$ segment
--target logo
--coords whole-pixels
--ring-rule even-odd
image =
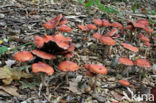
[[[126,99],[126,100],[134,102],[134,101],[136,102],[147,101],[151,101],[149,102],[154,101],[154,95],[152,94],[143,94],[137,93],[139,94],[134,94],[133,91],[130,90],[130,88],[127,88],[130,93],[130,98],[123,90],[123,93],[124,97],[123,95],[122,100]]]

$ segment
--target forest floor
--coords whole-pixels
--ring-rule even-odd
[[[101,2],[106,6],[110,6],[115,8],[119,12],[118,14],[101,12],[97,7],[86,8],[83,4],[73,0],[59,0],[56,2],[48,2],[44,3],[30,0],[2,0],[0,3],[0,70],[0,103],[134,103],[138,101],[141,103],[152,103],[149,98],[144,97],[144,100],[137,98],[143,94],[151,95],[151,90],[156,93],[156,22],[156,11],[155,4],[151,4],[144,2],[124,2],[120,1],[106,2]],[[14,60],[14,54],[19,51],[31,51],[36,47],[33,43],[34,37],[36,35],[43,36],[47,31],[42,25],[51,19],[58,16],[61,13],[68,21],[67,25],[72,28],[72,31],[68,33],[61,33],[72,38],[72,42],[76,48],[73,52],[74,56],[72,58],[58,57],[51,66],[55,69],[55,73],[53,75],[45,77],[48,84],[49,90],[44,86],[41,88],[42,83],[40,81],[40,74],[34,74],[32,73],[28,74],[24,72],[24,65]],[[84,32],[77,27],[80,23],[81,25],[92,24],[94,19],[107,19],[110,23],[119,22],[124,26],[124,30],[119,30],[112,38],[116,41],[116,45],[112,47],[111,53],[105,53],[106,49],[106,46],[93,38],[92,34],[99,31],[103,36],[114,27],[98,27],[98,30],[94,30],[89,32]],[[86,70],[84,65],[88,63],[93,64],[103,64],[108,70],[107,75],[100,75],[97,81],[96,88],[94,91],[90,88],[88,82],[89,78],[86,74]],[[66,84],[65,77],[65,73],[58,70],[56,65],[65,60],[69,60],[79,64],[79,71],[68,73],[69,79],[69,85]],[[137,59],[147,59],[150,63],[150,68],[144,68],[136,66],[121,66],[118,62],[119,57],[127,57],[134,61]],[[149,27],[153,29],[153,32],[149,34],[139,28],[131,30],[127,30],[128,21],[135,22],[140,19],[147,19],[151,22]],[[121,46],[121,43],[128,43],[140,49],[139,52],[133,52],[126,49]],[[148,37],[149,39],[150,46],[145,46],[143,42],[138,39],[137,35],[141,33]],[[126,79],[130,84],[130,86],[123,86],[117,82],[121,79]],[[140,69],[145,69],[146,73],[143,74],[141,81],[139,78]],[[27,64],[31,72],[31,64],[37,61],[34,60]],[[133,92],[136,96],[135,100],[131,97]],[[128,77],[126,76],[127,72],[130,73]],[[126,94],[129,98],[124,99]]]

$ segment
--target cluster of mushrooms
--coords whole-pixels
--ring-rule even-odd
[[[135,41],[142,42],[146,46],[152,49],[152,45],[154,44],[150,43],[151,38],[154,42],[156,39],[156,37],[152,37],[151,34],[154,32],[152,28],[150,28],[150,23],[145,19],[141,19],[136,22],[137,23],[129,21],[125,29],[124,27],[121,23],[117,22],[111,23],[108,21],[104,19],[103,20],[99,19],[94,19],[92,24],[82,25],[78,25],[78,28],[82,30],[86,36],[92,37],[96,40],[96,44],[98,43],[103,44],[105,49],[104,54],[108,55],[111,54],[113,46],[117,46],[117,42],[113,39],[117,39],[121,36],[126,40],[130,42],[128,43],[126,42],[122,42],[118,43],[120,48],[126,48],[123,52],[128,50],[128,54],[124,55],[128,57],[121,57],[118,59],[118,63],[119,63],[116,69],[121,68],[126,68],[126,66],[137,66],[141,68],[146,68],[140,70],[143,71],[138,74],[140,75],[147,68],[151,67],[151,64],[147,59],[143,58],[139,58],[131,60],[128,56],[130,54],[139,52],[139,48],[136,47],[132,45]],[[17,52],[14,56],[14,57],[17,61],[21,62],[25,65],[25,69],[28,74],[30,72],[27,66],[27,62],[31,61],[34,57],[35,56],[40,59],[40,61],[36,63],[32,64],[32,70],[31,70],[33,73],[37,73],[42,72],[40,76],[41,76],[42,83],[46,86],[45,78],[46,74],[49,75],[49,76],[53,74],[55,70],[53,69],[52,64],[54,63],[53,60],[60,56],[68,58],[72,58],[74,56],[73,52],[75,47],[74,46],[70,37],[66,37],[62,35],[65,32],[71,32],[72,30],[68,25],[67,27],[68,20],[60,14],[57,17],[53,18],[44,24],[43,25],[44,28],[50,30],[54,32],[54,34],[44,34],[43,36],[39,36],[39,35],[34,36],[34,43],[36,47],[35,49],[30,52],[31,51],[25,51]],[[108,72],[107,68],[104,65],[100,64],[96,64],[87,63],[83,66],[87,70],[86,75],[90,77],[89,82],[89,84],[93,90],[94,89],[96,88],[96,82],[98,78],[98,74],[102,74],[106,75]],[[68,76],[68,72],[72,72],[78,70],[79,68],[78,64],[73,62],[68,59],[65,61],[60,62],[58,66],[56,67],[61,71],[67,72],[66,73],[66,81],[67,85],[69,83]],[[122,79],[118,81],[120,82],[119,83],[124,86],[130,86],[130,83],[126,80]],[[148,50],[144,49],[141,51],[147,55]],[[140,34],[136,34],[135,31],[140,31]],[[126,35],[127,32],[131,32],[130,35]],[[107,30],[107,34],[104,34],[106,31]],[[144,47],[140,47],[141,50]],[[93,81],[93,77],[95,77],[94,79]],[[119,34],[122,33],[124,34]],[[127,75],[128,77],[128,72]]]

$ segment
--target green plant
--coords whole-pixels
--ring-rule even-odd
[[[8,47],[4,46],[0,47],[0,56],[8,51]]]
[[[97,6],[99,9],[100,10],[105,12],[109,14],[111,13],[118,14],[119,12],[114,8],[108,6],[104,6],[101,2],[100,0],[84,0],[86,1],[82,0],[78,0],[79,3],[84,4],[86,8],[91,8],[93,6]]]

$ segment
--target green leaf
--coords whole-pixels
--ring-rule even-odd
[[[85,7],[90,8],[93,4],[95,2],[87,1],[89,2],[85,3]]]
[[[0,56],[4,53],[8,51],[8,47],[4,46],[1,46],[3,47],[0,47]]]
[[[156,37],[156,33],[155,33],[153,34],[151,35],[155,37]]]
[[[104,10],[106,13],[111,13],[118,14],[118,11],[116,9],[106,6],[105,5]]]
[[[136,5],[133,5],[131,9],[132,9],[133,13],[135,13],[137,8]]]
[[[84,0],[78,0],[79,3],[84,3]]]
[[[32,82],[31,82],[23,81],[25,82],[21,81],[20,82],[22,85],[22,89],[27,89],[25,88],[31,89],[35,89],[36,86],[40,86],[38,85],[40,84],[39,81],[35,81],[35,80]]]

